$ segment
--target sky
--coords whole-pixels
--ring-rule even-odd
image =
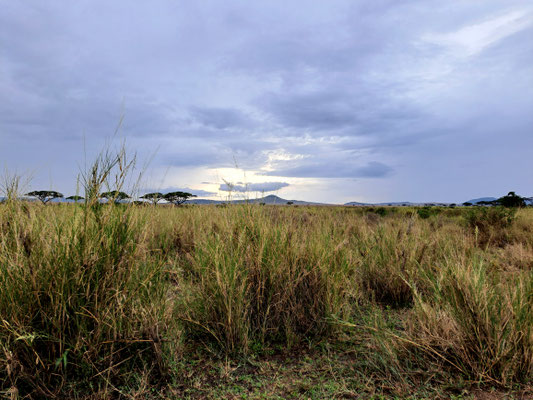
[[[260,197],[271,193],[287,199],[335,203],[404,201],[423,202],[461,202],[478,197],[503,195],[510,191],[533,197],[533,5],[532,1],[494,0],[251,1],[162,1],[0,1],[0,160],[2,171],[32,177],[27,190],[56,190],[68,195],[75,194],[77,177],[103,148],[125,142],[129,152],[136,154],[141,178],[138,192],[186,190],[205,198],[222,199],[231,196]]]

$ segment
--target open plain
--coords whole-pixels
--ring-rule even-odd
[[[516,210],[491,207],[433,208],[272,206],[254,204],[168,207],[115,204],[40,204],[9,200],[0,205],[0,391],[6,398],[344,398],[531,398],[533,359],[533,209]]]

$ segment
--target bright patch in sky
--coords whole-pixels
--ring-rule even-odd
[[[507,13],[503,15],[497,16],[483,22],[465,26],[453,32],[442,34],[430,34],[425,37],[426,41],[448,47],[450,52],[472,56],[479,53],[489,46],[501,40],[530,26],[533,22],[533,10],[521,10]]]

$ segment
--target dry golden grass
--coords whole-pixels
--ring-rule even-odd
[[[180,381],[174,366],[186,357],[189,345],[202,346],[217,356],[248,357],[274,345],[289,349],[311,343],[335,343],[343,334],[361,338],[362,345],[352,348],[361,360],[360,374],[410,385],[420,379],[438,382],[459,377],[466,381],[506,387],[531,381],[533,370],[533,209],[520,210],[511,222],[502,224],[496,215],[484,221],[484,215],[467,216],[467,209],[435,209],[428,218],[421,218],[414,208],[389,209],[385,216],[364,208],[238,205],[224,206],[144,207],[96,204],[43,206],[11,200],[0,205],[0,389],[36,398],[88,393],[125,396],[130,389]]]

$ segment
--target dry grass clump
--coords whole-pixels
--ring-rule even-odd
[[[428,245],[417,240],[417,234],[413,232],[413,220],[407,220],[404,225],[398,228],[388,229],[383,226],[379,227],[371,234],[359,237],[356,245],[360,256],[356,270],[357,283],[370,300],[394,307],[403,307],[411,305],[413,300],[413,294],[411,278],[415,276],[418,268],[423,260]]]
[[[464,264],[446,264],[446,272],[436,279],[434,289],[434,298],[426,300],[418,296],[416,306],[408,325],[408,335],[416,346],[415,350],[420,351],[433,360],[446,366],[451,367],[470,379],[480,381],[490,381],[504,386],[512,382],[528,382],[533,373],[533,280],[531,274],[527,273],[502,279],[497,276],[490,276],[482,261],[478,260],[465,260]]]
[[[173,343],[180,339],[180,331],[172,315],[174,305],[167,301],[168,286],[163,277],[161,264],[144,262],[144,255],[138,244],[144,240],[144,222],[134,208],[111,204],[98,204],[94,195],[110,176],[114,167],[120,169],[117,178],[119,184],[127,167],[119,154],[116,159],[99,159],[90,170],[85,204],[46,206],[19,202],[14,196],[0,206],[0,387],[31,397],[52,398],[67,390],[116,391],[141,370],[148,376],[162,374],[164,362],[162,341],[169,340]]]
[[[311,217],[301,214],[292,215],[279,209],[264,209],[252,206],[243,206],[229,212],[210,209],[217,214],[210,230],[201,232],[195,236],[195,250],[180,262],[181,272],[180,289],[183,294],[181,302],[182,318],[192,334],[207,335],[229,352],[247,352],[252,343],[270,341],[281,341],[290,344],[309,336],[319,335],[328,330],[327,317],[333,313],[339,313],[345,302],[345,294],[339,287],[344,280],[342,262],[332,263],[324,244],[297,227],[298,223],[312,226]],[[274,223],[282,211],[288,215],[290,223]]]
[[[113,378],[125,373],[121,366],[148,363],[158,360],[160,356],[154,352],[153,343],[159,341],[158,330],[169,322],[166,318],[165,286],[161,284],[161,273],[157,265],[139,263],[136,243],[142,235],[140,222],[129,209],[110,207],[101,211],[98,223],[91,214],[91,211],[77,207],[46,207],[30,205],[28,215],[16,206],[1,211],[0,246],[4,249],[0,256],[0,313],[2,320],[0,327],[0,340],[2,347],[0,363],[5,365],[4,379],[23,390],[35,390],[43,396],[51,396],[69,381],[93,376],[100,385],[118,384]]]
[[[498,250],[495,255],[494,267],[511,272],[529,271],[533,271],[533,248],[531,243],[523,243],[519,242],[506,245],[505,247]]]
[[[465,220],[468,227],[474,232],[477,244],[482,247],[489,245],[503,246],[512,240],[509,230],[516,218],[516,209],[500,207],[473,207],[468,210],[465,215]]]

